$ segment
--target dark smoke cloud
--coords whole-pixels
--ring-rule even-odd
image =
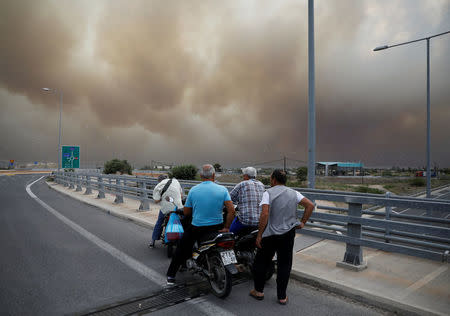
[[[42,85],[64,89],[64,117],[69,117],[64,138],[73,143],[84,143],[92,160],[103,160],[119,154],[141,164],[153,159],[183,162],[218,161],[235,166],[245,161],[265,161],[286,155],[301,160],[307,159],[307,1],[255,2],[191,1],[187,2],[147,1],[118,2],[108,1],[3,1],[0,5],[0,35],[2,42],[0,53],[0,105],[9,118],[2,121],[0,160],[16,155],[28,160],[24,145],[44,142],[46,150],[51,151],[54,138],[46,120],[55,114],[57,99],[41,91]],[[321,1],[316,3],[317,160],[360,160],[370,165],[424,165],[425,131],[424,48],[420,45],[377,53],[371,51],[374,46],[401,41],[450,29],[449,3],[445,1]],[[432,54],[432,137],[433,159],[441,164],[448,164],[450,157],[448,130],[450,93],[447,88],[450,77],[449,38],[433,39]],[[42,129],[42,140],[18,133],[10,138],[5,136],[13,121],[26,123],[30,135]],[[38,109],[46,114],[32,118],[14,110],[9,102],[18,103],[23,111]],[[26,96],[26,102],[14,95]],[[42,157],[52,158],[43,151]]]

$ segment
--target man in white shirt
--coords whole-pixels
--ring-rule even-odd
[[[165,216],[170,212],[174,210],[175,206],[179,208],[183,208],[182,199],[183,195],[183,191],[180,184],[177,179],[173,178],[172,179],[168,179],[167,175],[160,175],[158,178],[159,183],[155,187],[153,190],[153,198],[156,203],[160,203],[161,207],[159,212],[158,219],[155,225],[152,236],[152,240],[150,244],[149,243],[149,248],[155,248],[155,241],[161,238],[162,229],[162,225],[164,222]],[[172,198],[173,202],[166,201],[166,197]]]
[[[250,292],[250,296],[258,300],[262,300],[264,296],[265,273],[275,253],[277,253],[277,295],[279,304],[286,305],[288,300],[286,292],[292,266],[293,250],[296,229],[302,229],[310,217],[314,209],[314,204],[300,193],[290,188],[286,187],[287,177],[286,173],[279,169],[275,169],[271,176],[271,188],[264,192],[260,204],[262,208],[259,224],[259,229],[256,241],[258,249],[254,262],[254,289]],[[301,222],[297,217],[297,207],[300,203],[305,209]]]

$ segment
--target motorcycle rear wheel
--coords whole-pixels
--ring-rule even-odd
[[[232,278],[231,274],[225,267],[221,259],[218,254],[214,254],[209,257],[210,273],[209,282],[211,286],[211,289],[214,295],[220,298],[225,298],[230,294],[232,287]]]

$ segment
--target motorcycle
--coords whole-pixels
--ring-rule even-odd
[[[254,261],[257,251],[256,243],[256,239],[258,232],[258,226],[253,227],[248,227],[244,228],[235,235],[235,244],[234,248],[238,264],[237,263],[237,267],[240,272],[245,272],[249,274],[253,274],[253,265]],[[270,265],[266,271],[265,280],[269,280],[274,275],[275,269],[276,260],[272,260]],[[235,208],[236,216],[239,212],[237,205]]]
[[[191,257],[186,262],[186,266],[188,270],[194,273],[199,274],[207,278],[211,286],[212,291],[214,295],[220,298],[225,298],[230,294],[232,287],[232,275],[238,274],[238,271],[235,265],[237,262],[233,247],[235,242],[233,233],[226,232],[224,233],[217,232],[206,236],[204,238],[194,245],[194,249]]]
[[[234,247],[238,264],[237,267],[241,272],[246,272],[249,274],[253,274],[253,266],[255,258],[257,251],[256,243],[256,239],[258,232],[257,227],[251,227],[249,228],[245,228],[239,232],[236,238],[235,247]],[[266,281],[272,278],[275,271],[275,265],[276,261],[272,260],[269,266],[266,271],[265,278]]]
[[[232,287],[232,276],[239,273],[235,265],[237,262],[234,250],[235,238],[233,233],[227,232],[215,232],[206,235],[200,240],[194,244],[192,255],[186,262],[186,269],[192,273],[198,274],[206,278],[210,284],[212,293],[219,298],[225,298],[230,294]],[[175,206],[174,212],[180,214],[182,211]],[[173,203],[172,197],[166,200]]]
[[[170,217],[172,213],[174,213],[178,215],[182,218],[183,218],[183,209],[181,209],[176,206],[172,197],[166,197],[166,201],[174,205],[174,210],[165,215],[164,221],[162,225],[162,229],[161,240],[163,245],[167,247],[167,254],[168,258],[172,257],[175,251],[175,249],[179,241],[180,240],[176,239],[167,238],[166,229]],[[185,202],[184,199],[183,202]]]
[[[164,221],[162,225],[162,232],[161,237],[162,245],[166,246],[167,250],[167,257],[170,258],[172,257],[175,251],[175,249],[178,243],[178,240],[174,240],[168,239],[166,237],[166,228],[171,214],[174,213],[181,215],[179,211],[173,211],[166,214]]]

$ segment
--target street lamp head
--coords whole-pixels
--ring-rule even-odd
[[[387,45],[382,45],[384,46],[379,46],[373,49],[373,51],[377,51],[384,50],[390,47]]]

